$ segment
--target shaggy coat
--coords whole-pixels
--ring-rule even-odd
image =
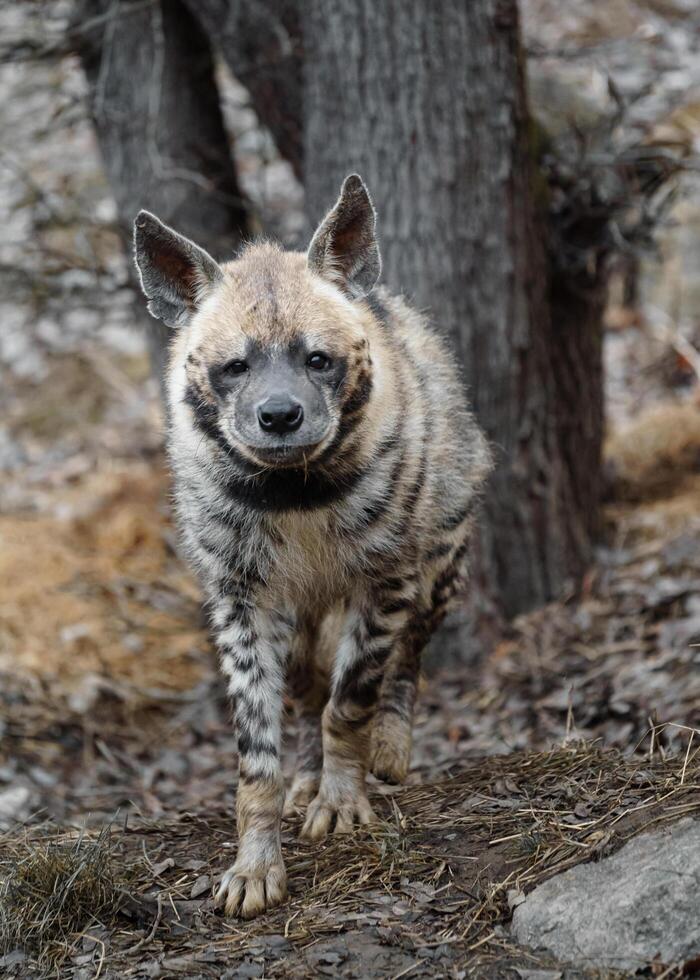
[[[380,269],[374,210],[361,179],[348,177],[337,202],[316,233],[307,254],[285,252],[271,244],[255,244],[224,266],[144,211],[135,224],[136,259],[151,312],[179,330],[174,336],[168,376],[169,444],[179,524],[188,555],[201,580],[235,712],[240,765],[237,805],[239,847],[235,864],[224,874],[216,898],[228,913],[251,917],[285,899],[286,877],[280,843],[281,815],[305,810],[302,836],[313,840],[375,820],[365,789],[366,771],[393,782],[404,779],[409,764],[412,720],[421,650],[463,584],[466,552],[478,490],[491,464],[486,444],[467,407],[452,354],[426,321],[399,299],[374,288]],[[297,773],[286,796],[280,764],[284,689],[294,700],[298,721]]]

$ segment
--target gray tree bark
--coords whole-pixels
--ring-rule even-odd
[[[479,610],[494,609],[509,617],[573,588],[588,564],[597,521],[602,420],[600,288],[575,298],[565,281],[552,275],[547,251],[546,190],[538,180],[528,142],[530,130],[516,0],[443,0],[429,5],[419,0],[311,0],[303,5],[304,66],[305,182],[311,220],[315,223],[336,195],[343,176],[356,169],[366,180],[378,206],[385,281],[431,315],[453,341],[478,418],[495,448],[498,466],[486,493],[474,577]]]
[[[219,257],[233,254],[247,229],[246,209],[241,197],[221,113],[209,40],[181,0],[161,0],[148,4],[124,0],[80,0],[72,25],[79,42],[80,57],[90,85],[90,106],[109,183],[117,203],[119,224],[130,251],[132,221],[140,208],[147,208]],[[167,345],[167,328],[148,317],[148,330],[155,367],[161,373]]]
[[[290,163],[297,177],[301,180],[303,172],[302,93],[302,69],[303,49],[299,19],[299,0],[184,0],[193,15],[219,50],[232,73],[247,89],[257,116],[269,130],[281,155]]]

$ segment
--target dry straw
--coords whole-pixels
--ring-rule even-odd
[[[5,954],[18,947],[36,956],[41,965],[57,967],[69,951],[76,938],[92,925],[113,919],[120,905],[122,892],[120,884],[124,876],[117,872],[113,857],[110,830],[106,828],[93,839],[81,834],[76,837],[62,832],[36,838],[29,835],[2,841],[2,868],[0,880],[0,948]]]
[[[270,934],[283,935],[290,945],[284,955],[294,957],[325,939],[378,922],[390,930],[393,942],[419,952],[422,947],[448,947],[475,968],[500,968],[505,961],[543,963],[536,955],[514,948],[504,927],[521,895],[554,874],[580,863],[604,857],[640,831],[700,813],[700,747],[695,740],[676,758],[629,756],[588,743],[571,743],[544,753],[522,752],[461,763],[452,776],[374,797],[384,821],[371,833],[331,837],[320,850],[297,840],[297,824],[285,824],[284,839],[291,898],[282,908],[251,922],[221,919],[207,899],[190,900],[194,877],[206,874],[214,882],[234,852],[232,814],[222,808],[151,819],[130,818],[128,830],[93,837],[25,832],[15,840],[5,838],[0,887],[1,942],[6,950],[20,944],[42,962],[55,963],[75,950],[75,940],[98,920],[110,930],[106,970],[127,972],[144,957],[184,956],[194,969],[202,956],[208,963],[219,954],[230,964],[254,953]],[[137,904],[144,912],[139,932],[127,915],[118,915],[123,894],[126,913]],[[148,853],[169,856],[154,865]],[[195,915],[196,929],[185,926]],[[421,914],[403,916],[410,908]]]

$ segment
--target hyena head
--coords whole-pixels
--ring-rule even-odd
[[[174,347],[174,357],[183,361],[185,373],[184,395],[193,412],[196,423],[230,453],[261,468],[308,466],[325,459],[341,439],[349,416],[357,416],[369,398],[372,380],[367,331],[367,308],[356,302],[373,288],[381,268],[375,232],[375,211],[362,180],[354,174],[345,180],[338,201],[316,231],[306,254],[285,252],[269,243],[248,246],[236,260],[221,266],[210,255],[147,212],[140,212],[135,223],[135,257],[150,312],[170,326],[184,328]]]

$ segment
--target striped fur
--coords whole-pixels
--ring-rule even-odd
[[[491,464],[485,442],[466,407],[452,357],[426,321],[401,300],[382,291],[362,296],[300,253],[287,253],[270,244],[256,244],[212,275],[210,291],[196,297],[187,325],[174,336],[169,374],[169,453],[175,480],[176,509],[187,552],[202,581],[235,712],[239,750],[238,826],[240,841],[236,862],[223,878],[216,898],[229,914],[255,915],[283,900],[286,882],[279,838],[285,791],[280,768],[282,703],[286,688],[296,702],[299,725],[298,772],[286,801],[286,813],[306,809],[302,835],[316,841],[332,829],[346,831],[375,819],[364,788],[367,767],[383,779],[402,780],[409,764],[412,719],[421,650],[460,587],[477,492]],[[290,349],[323,350],[342,367],[342,378],[322,392],[329,429],[298,466],[266,465],[238,436],[226,392],[217,391],[215,366],[242,356],[251,344],[274,353]],[[378,272],[378,251],[369,263],[346,263],[345,275],[361,267],[363,277]],[[332,249],[323,238],[324,256]]]

